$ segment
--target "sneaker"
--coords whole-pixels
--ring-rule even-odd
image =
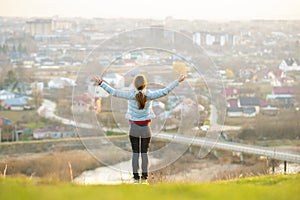
[[[133,183],[135,184],[139,184],[140,182],[140,180],[138,179],[133,179]]]
[[[142,179],[141,182],[141,184],[144,184],[148,185],[149,184],[147,179]]]

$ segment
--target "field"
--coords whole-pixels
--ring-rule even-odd
[[[126,200],[141,199],[145,200],[162,199],[166,200],[204,199],[226,199],[235,200],[244,199],[242,200],[253,199],[260,200],[277,199],[286,199],[293,200],[299,199],[300,189],[300,174],[295,175],[273,175],[241,179],[230,181],[215,182],[199,184],[168,184],[164,183],[149,185],[96,185],[88,186],[44,180],[46,179],[39,179],[0,177],[0,200],[20,199],[24,200],[28,199],[33,200],[39,199],[48,200],[64,200],[69,199],[76,200],[83,199],[87,200],[92,199],[122,199]]]
[[[21,120],[24,115],[36,115],[36,111],[34,110],[30,110],[26,111],[1,111],[1,112],[0,116],[6,118],[7,118],[14,122]]]

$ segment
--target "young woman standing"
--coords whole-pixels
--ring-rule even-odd
[[[138,183],[142,180],[142,183],[147,184],[148,174],[148,156],[149,146],[151,139],[151,130],[150,125],[151,119],[155,117],[154,113],[152,109],[152,101],[158,98],[162,97],[166,95],[172,90],[181,82],[186,78],[183,74],[178,79],[174,81],[166,87],[162,89],[152,90],[146,89],[147,85],[146,79],[144,75],[137,75],[134,80],[135,89],[130,91],[126,91],[116,90],[100,79],[96,77],[93,78],[97,83],[100,86],[111,95],[117,97],[123,98],[128,100],[128,107],[126,117],[129,121],[130,126],[129,137],[131,144],[133,154],[132,155],[132,164],[134,183]],[[142,175],[140,176],[138,172],[139,170],[139,157],[140,153],[142,158]]]

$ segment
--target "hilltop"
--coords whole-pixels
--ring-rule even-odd
[[[42,199],[44,200],[51,199],[61,200],[70,199],[74,200],[79,199],[83,199],[87,200],[92,199],[141,199],[145,200],[152,199],[181,199],[228,199],[232,200],[237,199],[241,199],[245,200],[250,199],[287,199],[291,200],[295,199],[299,199],[300,189],[300,174],[295,175],[273,175],[257,177],[246,178],[228,181],[215,182],[198,184],[170,184],[164,183],[149,185],[130,185],[126,184],[116,185],[94,185],[90,186],[78,185],[62,182],[58,182],[41,179],[15,178],[0,178],[0,199],[4,200],[13,199]]]

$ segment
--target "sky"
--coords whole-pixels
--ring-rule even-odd
[[[108,18],[122,17],[127,18],[144,18],[163,19],[169,16],[179,19],[190,19],[219,20],[240,20],[263,19],[300,19],[300,0],[150,0],[63,0],[0,0],[0,16],[36,17],[51,17],[57,15],[60,17],[82,17],[91,18],[93,17]]]

